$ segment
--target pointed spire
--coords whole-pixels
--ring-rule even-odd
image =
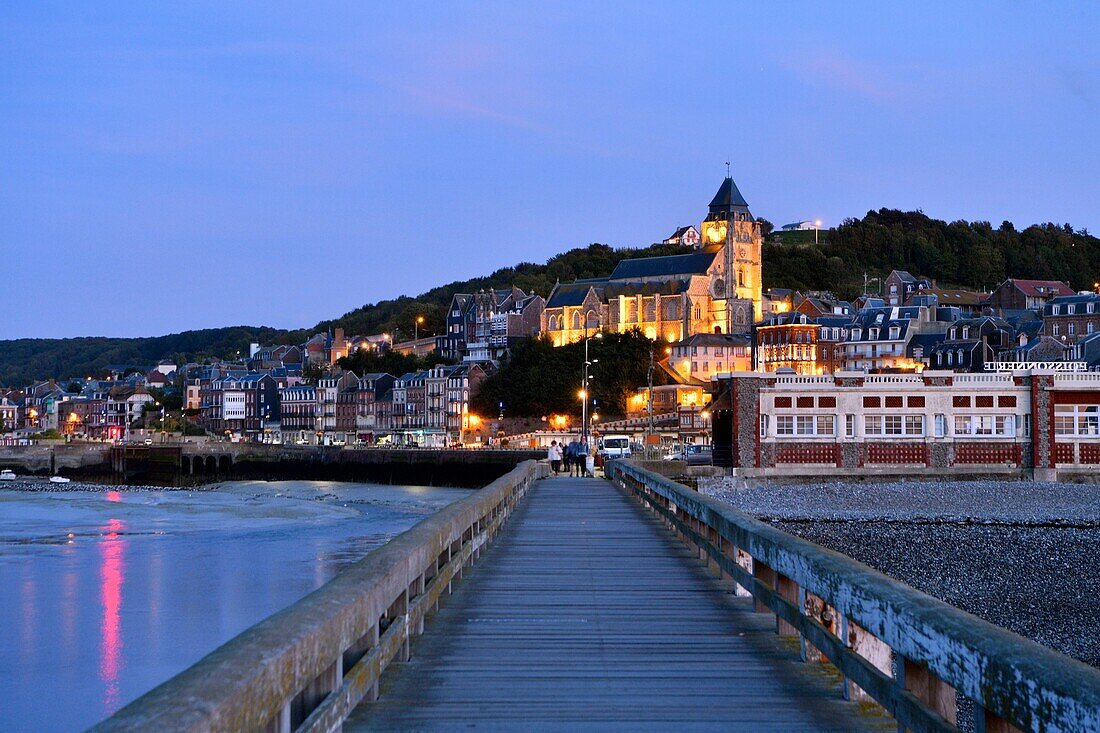
[[[726,177],[711,202],[709,206],[711,213],[724,213],[734,210],[740,210],[747,211],[748,205],[731,177]]]

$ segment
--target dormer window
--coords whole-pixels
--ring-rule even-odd
[[[1074,315],[1075,313],[1075,305],[1070,303],[1067,307],[1067,314],[1070,315]]]
[[[861,339],[862,335],[862,331],[859,327],[852,330],[852,339],[857,341]]]
[[[900,338],[900,327],[895,326],[890,328],[889,332],[891,340],[896,340]]]
[[[963,327],[962,332],[962,338],[965,340],[969,338],[969,331],[970,331],[969,327]]]
[[[952,340],[956,340],[957,338],[957,332],[955,327],[950,328],[950,339]]]
[[[1094,303],[1090,302],[1086,304],[1086,311],[1089,315],[1090,314],[1094,313]]]
[[[1052,315],[1059,315],[1060,310],[1060,306],[1058,305],[1052,305]]]
[[[879,337],[879,328],[871,328],[869,332],[869,340],[877,340]]]

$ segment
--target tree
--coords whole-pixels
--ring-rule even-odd
[[[580,415],[582,405],[578,393],[581,387],[584,358],[584,343],[579,342],[555,348],[550,339],[544,336],[518,344],[512,351],[512,357],[482,384],[479,394],[472,401],[471,410],[482,415],[496,414],[502,401],[509,416],[540,417],[555,413]],[[655,348],[658,354],[664,354],[664,342],[653,342],[635,330],[624,334],[605,332],[602,338],[589,340],[589,360],[596,360],[590,370],[590,389],[601,413],[608,414],[624,414],[627,397],[646,382],[650,348]],[[663,371],[655,372],[656,384],[666,384]]]

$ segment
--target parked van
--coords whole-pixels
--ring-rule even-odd
[[[602,452],[605,458],[625,458],[631,456],[630,436],[626,435],[608,435],[603,438],[603,442]]]

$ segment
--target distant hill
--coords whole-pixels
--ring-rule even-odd
[[[524,263],[500,269],[485,277],[455,282],[435,288],[415,297],[402,297],[365,305],[332,320],[324,321],[309,329],[293,331],[253,326],[241,326],[190,331],[165,336],[141,338],[82,337],[78,338],[0,340],[0,385],[23,386],[34,380],[54,377],[62,380],[100,374],[107,365],[152,365],[166,357],[180,363],[213,357],[232,358],[237,352],[246,353],[250,342],[266,344],[303,341],[312,333],[342,326],[349,335],[386,332],[394,333],[398,339],[412,338],[415,318],[422,314],[426,319],[420,333],[441,333],[445,314],[453,293],[517,286],[529,293],[548,295],[556,280],[606,276],[622,258],[679,253],[684,248],[662,244],[641,248],[614,249],[605,244],[592,244],[554,256],[545,264]]]
[[[67,379],[102,375],[105,368],[112,365],[154,365],[162,359],[193,360],[209,357],[233,358],[238,351],[246,355],[249,342],[268,343],[302,339],[305,332],[292,332],[264,327],[236,326],[223,328],[197,330],[156,337],[132,338],[86,337],[58,339],[21,339],[0,341],[0,385],[24,386],[32,381],[52,377]]]
[[[1009,277],[1067,280],[1077,290],[1090,289],[1100,278],[1100,239],[1081,229],[1050,223],[1031,226],[1019,231],[1007,220],[995,229],[987,222],[944,222],[918,212],[881,209],[858,219],[848,219],[834,229],[821,231],[818,245],[809,231],[790,238],[774,232],[763,247],[764,286],[808,290],[830,290],[842,297],[855,298],[862,290],[863,276],[883,278],[894,268],[935,279],[941,287],[991,288]],[[621,259],[679,253],[682,247],[660,244],[642,248],[615,249],[599,243],[557,254],[545,264],[523,263],[497,270],[487,276],[440,286],[414,297],[402,297],[365,305],[307,330],[293,331],[247,326],[192,331],[151,338],[27,339],[0,341],[0,385],[18,386],[45,377],[64,379],[90,375],[110,364],[152,364],[164,358],[192,361],[206,357],[231,358],[237,351],[246,352],[249,343],[301,342],[310,333],[342,326],[348,334],[393,332],[398,340],[411,337],[416,316],[426,317],[421,333],[440,333],[452,294],[515,285],[528,292],[547,296],[556,281],[607,276]]]
[[[763,251],[763,274],[765,287],[783,287],[804,290],[831,290],[841,297],[853,298],[862,292],[863,276],[884,278],[892,269],[908,270],[911,274],[936,279],[938,286],[991,289],[1009,277],[1065,280],[1078,290],[1090,289],[1100,278],[1100,240],[1085,230],[1075,231],[1071,225],[1041,224],[1019,231],[1007,220],[994,229],[989,222],[941,221],[919,212],[879,209],[860,219],[848,219],[835,229],[820,232],[820,244],[813,244],[813,231],[772,236]]]

